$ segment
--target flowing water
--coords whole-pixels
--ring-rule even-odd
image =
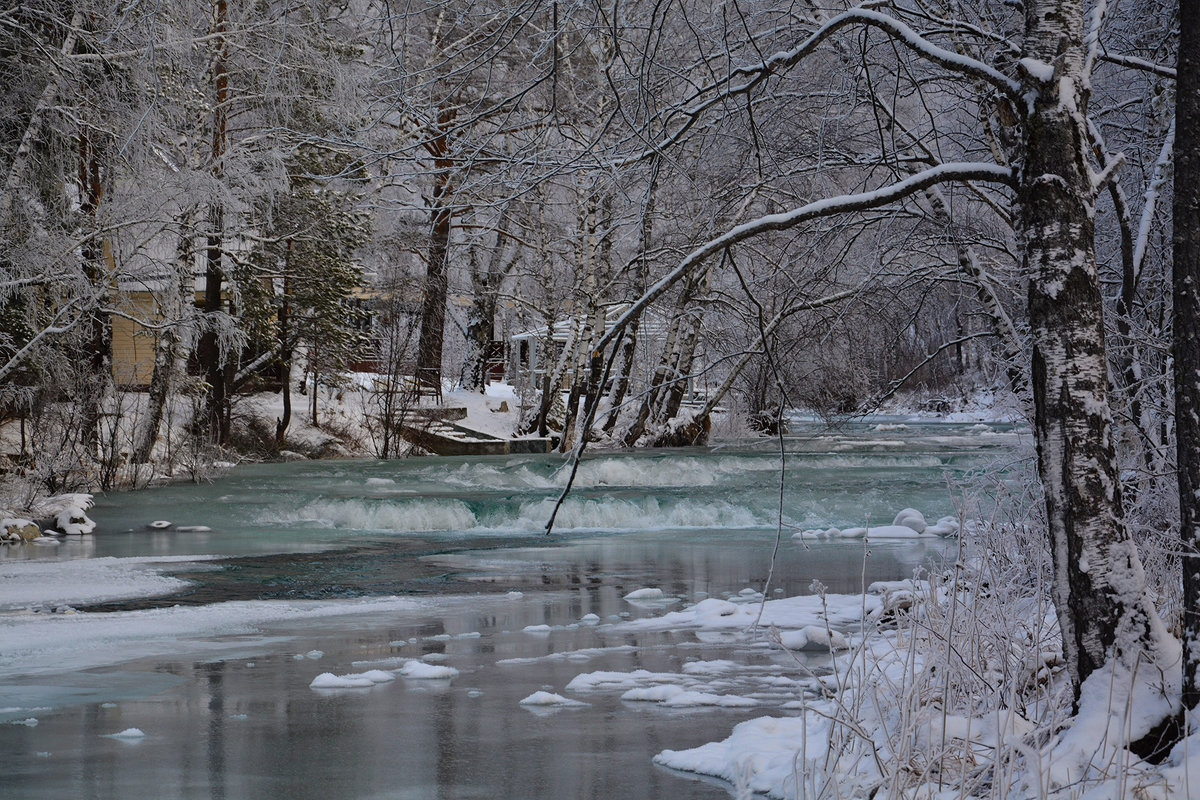
[[[723,798],[730,794],[725,784],[688,779],[651,765],[654,753],[722,738],[736,722],[774,712],[792,696],[765,683],[739,687],[762,703],[749,710],[644,708],[606,695],[585,698],[587,706],[546,711],[517,704],[538,689],[559,692],[578,673],[598,670],[679,672],[688,661],[734,658],[774,675],[797,670],[780,652],[737,637],[638,631],[619,626],[625,619],[765,586],[777,537],[783,535],[769,590],[773,596],[807,593],[816,579],[835,592],[856,592],[871,580],[903,578],[952,550],[946,539],[792,541],[796,529],[887,524],[901,507],[916,507],[931,520],[954,513],[958,480],[1011,459],[1019,435],[1001,426],[908,424],[904,427],[861,424],[830,433],[813,426],[785,439],[783,460],[775,441],[684,451],[592,454],[584,461],[551,535],[542,530],[566,479],[560,456],[314,462],[245,466],[210,484],[180,485],[96,498],[97,533],[53,548],[9,548],[4,557],[127,565],[131,559],[178,559],[158,568],[189,582],[162,596],[74,603],[78,638],[8,659],[0,648],[0,796],[7,798]],[[315,690],[308,685],[317,674],[395,667],[409,657],[456,668],[454,680],[399,680],[369,689]],[[661,587],[670,600],[656,606],[621,599],[645,586]],[[111,737],[137,727],[144,738]]]

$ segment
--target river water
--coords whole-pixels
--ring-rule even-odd
[[[550,536],[541,531],[565,480],[560,456],[314,462],[244,466],[209,484],[182,485],[97,497],[96,534],[55,547],[9,548],[2,558],[132,570],[143,565],[187,581],[150,598],[82,588],[67,615],[10,606],[0,621],[0,797],[17,798],[725,798],[731,787],[672,773],[650,763],[653,754],[722,738],[736,722],[775,712],[793,696],[762,678],[796,671],[795,661],[744,636],[631,630],[622,621],[764,588],[777,535],[783,534],[768,595],[807,594],[814,579],[835,592],[856,592],[872,580],[902,578],[952,552],[954,542],[940,539],[792,541],[796,529],[887,524],[901,507],[916,507],[931,520],[954,512],[961,481],[1012,459],[1020,434],[1002,426],[871,422],[832,431],[806,425],[785,440],[781,489],[779,443],[764,441],[665,453],[597,453],[587,457]],[[518,702],[539,690],[562,693],[573,676],[599,670],[681,672],[686,664],[722,659],[761,667],[760,676],[725,688],[760,700],[754,709],[646,707],[611,695],[577,696],[589,705],[566,708],[526,707]],[[315,676],[395,668],[409,658],[458,670],[451,680],[400,679],[367,689],[312,690]],[[629,602],[623,596],[644,586],[663,589],[662,602]],[[6,617],[15,646],[4,653]],[[144,737],[113,737],[135,727]]]

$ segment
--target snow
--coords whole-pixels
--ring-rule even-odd
[[[946,537],[956,535],[959,530],[959,523],[956,517],[950,516],[941,517],[933,526],[929,524],[922,513],[916,509],[906,508],[897,514],[893,524],[880,526],[813,529],[806,529],[792,533],[792,538],[797,540],[820,539],[903,539],[921,537]]]
[[[1034,79],[1044,84],[1050,83],[1053,79],[1054,73],[1054,66],[1030,57],[1025,57],[1018,61],[1019,67]]]
[[[375,682],[363,676],[353,674],[340,676],[328,672],[319,674],[310,684],[310,688],[317,689],[369,688],[374,686]]]
[[[421,661],[410,661],[399,670],[398,674],[405,678],[419,680],[444,680],[454,678],[460,674],[459,670],[449,666],[429,664]]]
[[[138,739],[143,738],[147,735],[142,730],[135,727],[131,727],[114,734],[109,734],[107,738],[128,739]]]
[[[790,650],[818,652],[828,652],[848,649],[850,645],[846,637],[839,633],[819,626],[811,625],[795,631],[786,631],[779,634],[780,645]]]
[[[588,703],[568,698],[561,695],[544,691],[537,691],[521,700],[519,704],[525,706],[568,707],[584,707],[589,705]]]
[[[13,678],[81,670],[117,664],[145,656],[219,652],[221,648],[243,648],[273,625],[342,617],[373,616],[411,612],[429,607],[428,601],[396,597],[377,597],[358,600],[320,601],[234,601],[203,606],[162,608],[100,614],[0,614],[0,640],[5,644],[0,656],[0,681]],[[213,637],[237,637],[223,643],[214,642]]]
[[[759,705],[759,701],[754,699],[735,695],[719,695],[706,692],[685,691],[674,695],[662,701],[662,706],[675,708],[688,707],[704,707],[745,708]]]
[[[920,511],[910,508],[906,508],[898,512],[892,523],[893,526],[903,526],[911,528],[915,532],[920,533],[924,532],[927,527],[927,523],[924,516]]]
[[[153,557],[121,558],[106,557],[63,561],[51,560],[0,560],[0,611],[47,605],[92,603],[172,594],[188,586],[186,581],[160,574],[160,570],[178,567],[182,564],[206,560],[206,557]]]
[[[672,684],[663,684],[649,687],[635,687],[624,692],[621,696],[621,700],[643,702],[663,702],[686,692],[682,687]]]
[[[666,597],[661,588],[642,588],[630,592],[623,596],[625,600],[657,600]]]

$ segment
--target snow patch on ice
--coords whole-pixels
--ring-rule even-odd
[[[590,705],[585,702],[568,698],[558,694],[545,691],[537,691],[521,700],[519,704],[525,706],[570,707],[582,707]]]

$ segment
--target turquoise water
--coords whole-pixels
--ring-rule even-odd
[[[954,543],[939,539],[792,541],[794,529],[887,524],[901,507],[916,507],[932,520],[955,511],[961,482],[1013,460],[1020,435],[999,427],[914,424],[882,431],[864,423],[833,433],[806,429],[786,439],[781,504],[779,451],[766,441],[687,451],[589,454],[552,534],[542,530],[564,482],[561,456],[316,462],[242,466],[210,484],[173,486],[96,498],[97,534],[56,548],[12,548],[6,557],[47,559],[214,555],[222,560],[176,569],[191,585],[174,596],[93,606],[83,620],[140,620],[138,609],[177,605],[199,611],[226,600],[347,602],[384,595],[418,598],[413,609],[271,623],[247,632],[205,635],[112,657],[104,666],[6,681],[0,705],[28,707],[0,724],[0,745],[8,755],[0,779],[3,797],[314,798],[720,798],[732,793],[724,784],[687,779],[651,765],[653,753],[721,738],[740,720],[780,711],[775,697],[754,711],[649,709],[605,696],[583,708],[537,713],[517,704],[538,689],[558,691],[577,673],[601,669],[678,671],[688,659],[732,658],[786,672],[796,667],[772,651],[727,638],[578,625],[585,613],[609,622],[663,612],[622,600],[634,588],[658,586],[680,604],[764,586],[777,534],[783,533],[770,595],[806,593],[815,578],[834,591],[859,592],[865,581],[906,577],[953,552]],[[461,670],[453,681],[399,681],[367,690],[316,692],[307,685],[318,672],[351,673],[366,663],[424,656]],[[107,735],[133,726],[147,737],[127,742]],[[522,632],[529,625],[553,626],[545,635]],[[173,523],[166,531],[148,527],[156,519]],[[179,526],[208,526],[209,531],[179,531]]]

